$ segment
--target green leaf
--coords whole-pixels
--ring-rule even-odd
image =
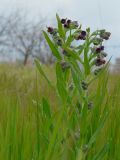
[[[68,97],[68,93],[66,89],[65,79],[60,65],[59,63],[56,64],[56,68],[57,82],[57,86],[58,92],[63,102],[66,102]]]
[[[90,70],[89,59],[88,55],[89,49],[89,42],[87,38],[84,50],[84,64],[85,74],[88,75],[90,74]]]
[[[71,71],[74,84],[75,84],[76,88],[83,99],[83,97],[84,97],[82,89],[80,82],[81,82],[81,79],[77,73],[71,65]]]
[[[90,148],[95,141],[97,137],[104,125],[109,114],[110,113],[106,112],[103,118],[102,119],[102,120],[99,125],[99,126],[95,132],[90,139],[89,144],[88,142],[88,147],[90,150]]]
[[[108,151],[109,147],[109,144],[105,144],[102,148],[93,158],[93,160],[103,160],[105,156]]]
[[[43,109],[43,113],[49,118],[51,118],[51,115],[50,106],[48,102],[45,98],[42,99]]]
[[[82,65],[83,63],[83,62],[81,58],[79,56],[77,52],[65,46],[64,47],[65,51],[74,59],[79,61]]]
[[[51,41],[49,37],[45,31],[43,31],[43,33],[48,44],[54,56],[59,60],[63,59],[62,58],[59,52],[52,41]]]
[[[40,62],[39,64],[39,60],[35,59],[35,63],[37,68],[39,72],[45,79],[52,88],[54,88],[49,80],[45,74],[42,68]]]
[[[58,24],[58,31],[61,38],[63,38],[64,42],[65,40],[65,32],[62,24],[59,16],[58,15],[57,13],[56,16]]]
[[[75,38],[71,35],[69,35],[66,42],[66,46],[68,46],[69,47],[74,39]]]

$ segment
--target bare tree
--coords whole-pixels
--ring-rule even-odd
[[[45,43],[44,38],[42,32],[42,31],[44,24],[44,20],[42,19],[39,20],[39,22],[31,22],[26,16],[22,16],[19,14],[15,15],[14,15],[9,22],[9,27],[10,29],[8,33],[9,37],[9,47],[12,47],[15,52],[22,55],[24,57],[23,64],[26,65],[29,57],[31,56],[33,57],[37,56],[40,57],[37,55],[41,54],[42,47],[44,44]],[[13,20],[14,18],[14,22]]]
[[[0,16],[0,21],[1,19],[0,26],[0,53],[6,53],[1,55],[7,55],[7,58],[10,59],[11,55],[13,58],[13,53],[19,56],[15,56],[23,58],[23,64],[26,65],[28,60],[30,57],[33,58],[37,57],[38,58],[44,63],[53,63],[55,59],[54,58],[51,53],[49,48],[43,36],[42,29],[43,31],[44,25],[45,19],[44,19],[40,17],[38,21],[37,22],[33,20],[31,21],[29,17],[21,11],[18,12],[14,11],[13,13],[8,15],[9,16]]]

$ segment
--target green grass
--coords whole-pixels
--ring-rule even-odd
[[[93,98],[94,104],[93,109],[82,112],[82,114],[78,114],[79,111],[75,105],[76,98],[72,100],[72,104],[70,108],[65,106],[65,103],[61,104],[58,96],[54,90],[48,84],[35,68],[19,67],[11,65],[0,65],[0,160],[85,160],[120,160],[120,102],[120,76],[116,75],[110,75],[109,77],[104,74],[96,81],[95,85],[91,85],[90,89],[93,94],[91,96],[97,95]],[[49,78],[52,84],[56,84],[56,78],[54,72],[54,66],[44,66],[45,73]],[[108,85],[106,84],[108,79]]]

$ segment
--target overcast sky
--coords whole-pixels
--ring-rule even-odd
[[[10,10],[19,9],[19,8],[26,11],[26,12],[30,13],[33,18],[36,16],[37,17],[40,15],[44,16],[47,18],[47,22],[46,26],[50,24],[50,19],[56,20],[55,19],[55,13],[57,13],[62,17],[68,17],[74,19],[72,20],[77,20],[82,23],[84,27],[89,26],[93,29],[104,28],[111,32],[112,34],[110,41],[105,45],[110,46],[112,47],[107,48],[107,52],[108,51],[110,56],[113,56],[113,62],[115,58],[120,56],[120,5],[120,0],[0,0],[0,12],[9,12]],[[117,48],[113,46],[118,46]]]

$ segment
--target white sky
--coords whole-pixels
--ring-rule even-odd
[[[93,29],[101,28],[105,28],[106,29],[112,33],[111,40],[106,44],[115,46],[116,45],[120,47],[120,0],[0,0],[0,8],[1,12],[9,12],[9,10],[13,10],[14,9],[19,8],[23,10],[26,10],[27,13],[30,13],[33,18],[38,16],[40,15],[45,16],[48,20],[46,25],[50,25],[50,20],[48,19],[52,19],[55,20],[55,14],[57,13],[62,17],[68,17],[79,21],[83,24],[84,28],[85,26],[89,26]],[[109,53],[110,57],[112,54],[113,58],[113,62],[116,57],[120,56],[120,48],[108,48]]]

